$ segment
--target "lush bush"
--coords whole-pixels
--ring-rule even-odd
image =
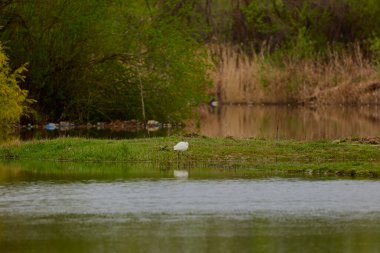
[[[0,108],[0,127],[8,126],[9,124],[17,122],[22,114],[28,101],[26,97],[28,92],[19,88],[18,83],[24,80],[23,72],[27,71],[26,70],[25,65],[11,72],[8,61],[9,60],[4,51],[2,44],[0,42]]]
[[[29,70],[24,88],[28,90],[31,97],[37,100],[36,109],[49,120],[66,120],[91,121],[120,119],[143,118],[142,104],[145,104],[146,117],[167,121],[177,121],[189,116],[192,108],[203,100],[207,83],[208,58],[201,45],[192,31],[191,26],[187,26],[182,16],[175,13],[167,13],[169,3],[164,6],[158,1],[134,0],[129,1],[117,0],[110,2],[101,2],[94,0],[75,1],[71,0],[49,0],[45,1],[15,1],[2,11],[4,28],[0,35],[3,40],[8,42],[11,52],[13,67],[25,61],[29,63]]]

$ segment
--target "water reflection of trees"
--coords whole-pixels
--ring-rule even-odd
[[[248,137],[267,138],[322,139],[326,138],[329,139],[353,137],[372,137],[380,135],[380,116],[379,107],[347,107],[335,106],[313,107],[291,106],[242,106],[233,105],[220,107],[217,112],[208,110],[205,108],[201,108],[201,134],[209,136],[231,136],[244,138]]]

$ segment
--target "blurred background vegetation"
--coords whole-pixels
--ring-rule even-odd
[[[280,103],[318,101],[325,103],[377,103],[378,92],[380,85],[376,86],[380,68],[380,2],[376,0],[156,0],[110,0],[106,1],[86,0],[77,1],[71,0],[0,0],[0,40],[2,44],[0,55],[0,121],[17,121],[23,112],[29,115],[24,121],[42,122],[68,120],[78,122],[87,122],[134,119],[155,119],[168,122],[177,122],[190,116],[194,107],[208,100],[208,93],[227,102],[257,102]],[[345,91],[334,92],[333,88],[340,87]],[[25,112],[26,105],[32,109]]]

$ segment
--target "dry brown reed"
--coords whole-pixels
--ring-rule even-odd
[[[284,57],[280,61],[274,61],[264,52],[250,56],[231,46],[221,45],[210,45],[211,54],[217,59],[217,67],[212,76],[215,85],[212,93],[225,103],[308,103],[331,104],[378,104],[380,100],[380,77],[374,66],[365,55],[358,45],[338,53],[334,50],[329,50],[326,55],[309,59],[293,57]]]

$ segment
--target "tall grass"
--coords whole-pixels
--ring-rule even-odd
[[[283,52],[279,54],[265,52],[257,53],[250,56],[242,51],[231,46],[223,45],[211,45],[210,48],[218,63],[216,70],[213,74],[213,78],[215,85],[214,92],[222,102],[229,103],[307,103],[334,104],[378,104],[380,96],[380,77],[375,67],[366,56],[358,44],[343,50],[328,49],[326,53],[309,57],[299,57]]]

